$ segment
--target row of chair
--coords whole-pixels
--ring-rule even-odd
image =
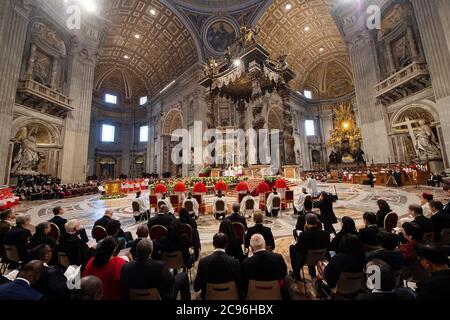
[[[267,281],[265,282],[252,280],[249,282],[247,300],[263,301],[276,300],[281,300],[281,293],[278,281]],[[227,301],[239,300],[239,293],[235,282],[229,282],[231,283],[218,284],[208,283],[207,285],[206,300]],[[155,287],[150,289],[140,290],[129,290],[129,296],[130,300],[161,300],[159,292]]]

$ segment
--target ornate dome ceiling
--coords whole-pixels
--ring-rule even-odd
[[[258,37],[260,43],[266,47],[272,55],[277,56],[283,48],[288,55],[288,61],[292,69],[296,72],[297,76],[293,83],[294,89],[303,90],[308,86],[317,87],[320,95],[318,98],[325,98],[327,90],[322,87],[328,87],[327,83],[348,82],[352,83],[351,73],[347,72],[351,69],[346,46],[330,13],[334,0],[274,0],[266,12],[265,11],[257,24],[261,31]],[[334,58],[337,60],[333,63],[327,62]],[[333,77],[330,79],[322,79],[329,76]]]
[[[216,41],[223,40],[214,30],[225,30],[230,39],[236,37],[240,23],[256,25],[261,29],[257,39],[275,58],[283,48],[289,55],[288,62],[297,76],[293,83],[294,89],[299,90],[310,88],[315,94],[315,98],[327,98],[348,93],[353,90],[351,70],[346,47],[330,13],[334,0],[158,0],[105,0],[102,16],[111,23],[107,25],[97,67],[95,88],[99,93],[108,90],[120,92],[125,101],[135,101],[139,96],[148,95],[153,96],[196,63],[201,62],[208,56],[221,54],[223,44]]]

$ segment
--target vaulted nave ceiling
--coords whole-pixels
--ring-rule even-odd
[[[258,41],[276,58],[282,49],[289,54],[288,61],[292,69],[297,75],[292,84],[293,88],[300,91],[307,89],[312,91],[315,98],[330,98],[349,93],[353,88],[351,69],[346,46],[330,13],[334,0],[227,0],[223,1],[213,0],[206,1],[194,0],[110,0],[103,3],[102,16],[111,23],[107,26],[97,68],[95,89],[99,92],[107,90],[120,91],[126,101],[132,101],[143,95],[154,96],[175,79],[196,63],[206,59],[210,54],[205,48],[203,29],[198,23],[206,25],[209,21],[223,17],[235,22],[237,28],[241,22],[237,17],[246,17],[245,23],[256,25],[260,30]],[[194,22],[192,16],[196,10],[199,18]],[[245,13],[239,16],[239,10]]]
[[[129,92],[130,96],[124,98],[138,97],[140,95],[154,95],[198,61],[198,53],[192,36],[185,26],[173,11],[159,1],[153,0],[111,0],[104,3],[107,7],[103,8],[104,18],[111,21],[111,25],[108,26],[100,55],[96,73],[96,89],[104,88],[103,81],[109,78],[104,76],[113,69],[123,70],[133,81],[129,81],[130,87],[124,91]],[[112,72],[113,77],[118,75]]]

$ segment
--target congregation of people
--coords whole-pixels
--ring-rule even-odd
[[[57,199],[61,199],[86,195],[95,194],[101,191],[102,189],[101,183],[93,180],[82,183],[70,184],[63,184],[60,179],[57,179],[47,175],[40,175],[38,176],[26,176],[21,178],[14,190],[14,194],[23,201],[48,200]]]
[[[144,299],[150,295],[166,300],[191,300],[191,286],[204,300],[223,299],[253,299],[258,296],[258,282],[271,286],[273,297],[288,300],[303,287],[307,296],[307,280],[318,295],[336,297],[344,280],[353,274],[361,283],[355,292],[342,294],[345,298],[363,300],[450,299],[450,279],[448,235],[450,227],[450,202],[446,204],[433,200],[432,194],[423,194],[421,204],[411,204],[399,228],[388,228],[385,221],[392,212],[387,201],[378,200],[378,212],[367,212],[363,214],[364,227],[358,230],[355,221],[347,216],[340,219],[341,228],[338,233],[333,226],[339,222],[334,212],[332,195],[322,191],[317,199],[303,189],[294,205],[297,221],[293,234],[293,243],[289,249],[292,270],[289,274],[287,264],[282,255],[275,252],[276,246],[272,230],[264,224],[267,217],[275,216],[279,208],[265,208],[265,213],[256,210],[253,202],[252,223],[247,219],[249,194],[239,203],[233,203],[231,213],[227,212],[226,197],[219,192],[214,201],[224,201],[223,211],[216,215],[221,222],[212,240],[214,252],[201,258],[201,242],[196,220],[198,205],[185,205],[193,199],[188,193],[182,209],[176,214],[163,194],[159,201],[159,209],[154,213],[148,212],[148,218],[143,222],[139,216],[136,238],[122,229],[120,221],[115,220],[113,210],[106,210],[104,216],[95,222],[94,227],[105,232],[93,247],[89,247],[89,239],[79,220],[66,220],[61,206],[53,210],[54,218],[33,227],[29,215],[16,216],[11,210],[1,212],[0,233],[2,263],[15,270],[0,280],[0,300],[99,300]],[[69,266],[81,266],[80,288],[68,289],[68,280],[64,273]],[[371,272],[377,270],[380,281],[370,286]],[[146,208],[146,202],[139,191],[136,198],[140,207]],[[279,196],[275,189],[271,195],[271,204]],[[18,259],[8,259],[13,248]],[[197,268],[195,278],[188,276],[193,268]],[[224,287],[229,295],[223,296]],[[52,229],[58,231],[55,238]]]

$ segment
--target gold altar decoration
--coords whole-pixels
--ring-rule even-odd
[[[327,143],[327,147],[333,149],[333,150],[330,156],[330,162],[335,164],[344,163],[350,164],[355,162],[360,163],[365,161],[363,157],[364,153],[361,148],[362,138],[360,128],[357,127],[356,120],[352,104],[349,102],[344,102],[332,107],[333,111],[333,131],[332,129],[331,137]]]
[[[119,196],[121,193],[121,182],[120,180],[118,181],[109,181],[105,183],[105,195],[108,196]]]

